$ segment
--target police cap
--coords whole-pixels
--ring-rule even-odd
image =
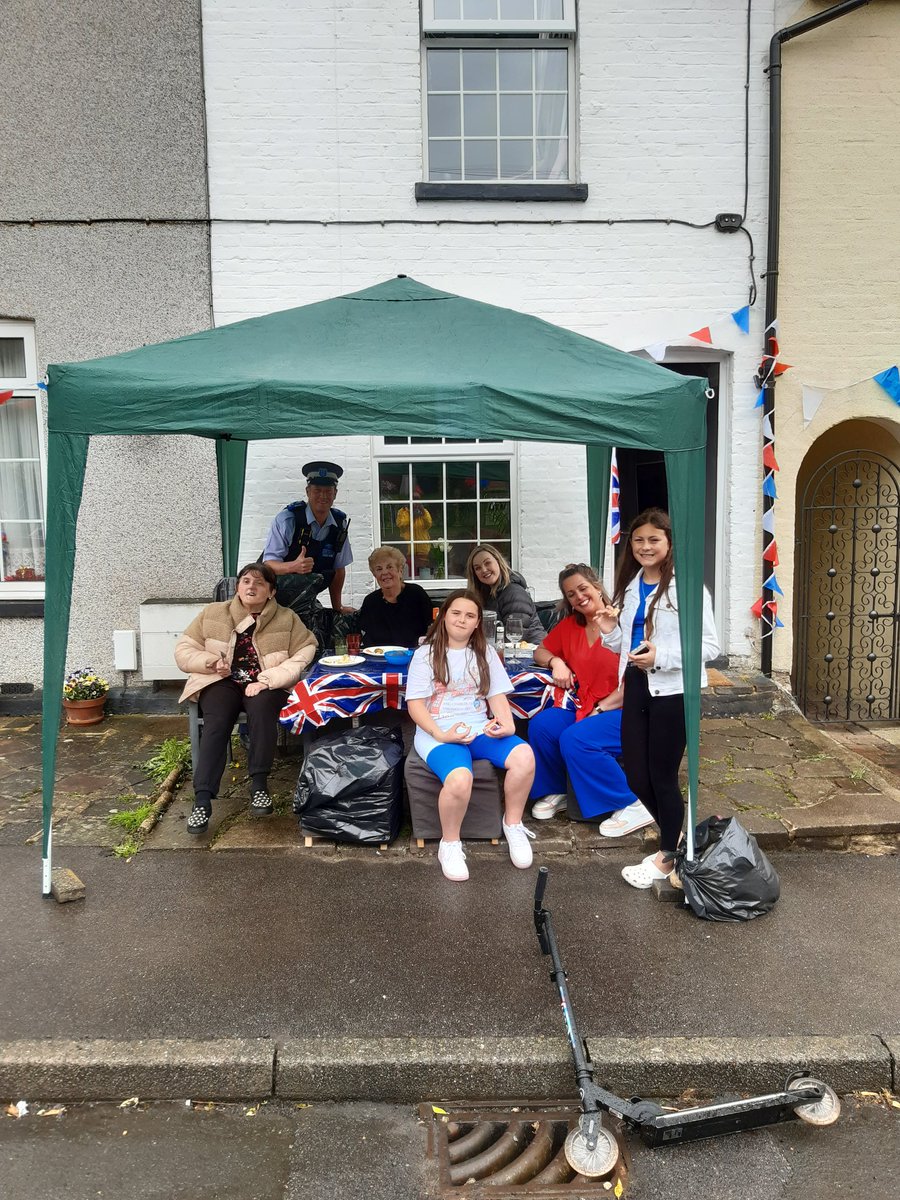
[[[343,473],[343,468],[334,463],[320,460],[307,463],[302,468],[302,472],[306,479],[307,485],[317,486],[336,487],[339,479]]]

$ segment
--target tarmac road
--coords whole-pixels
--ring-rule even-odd
[[[246,1105],[218,1105],[206,1112],[176,1104],[143,1105],[125,1110],[110,1104],[72,1105],[59,1117],[26,1116],[19,1120],[0,1117],[0,1184],[4,1200],[275,1200],[424,1200],[437,1196],[433,1168],[425,1164],[425,1131],[412,1109],[378,1104],[296,1106],[272,1103],[249,1111]],[[770,1129],[653,1151],[629,1137],[630,1168],[624,1195],[630,1200],[893,1200],[900,1171],[900,1114],[885,1104],[846,1098],[842,1119],[833,1127],[818,1130],[794,1121]]]
[[[377,857],[346,862],[280,853],[142,853],[127,864],[91,847],[66,847],[58,857],[87,883],[87,900],[65,906],[40,899],[39,860],[35,849],[0,847],[0,930],[5,968],[0,975],[0,1039],[48,1038],[401,1036],[562,1035],[558,1004],[534,935],[530,905],[536,872],[512,869],[502,846],[474,848],[469,884],[444,882],[433,859],[401,862]],[[782,878],[782,899],[770,915],[748,924],[712,924],[695,919],[686,909],[631,890],[619,879],[622,851],[585,863],[564,861],[552,866],[546,901],[551,910],[584,1036],[850,1034],[897,1033],[897,971],[900,960],[900,860],[894,855],[879,858],[829,853],[786,853],[772,856]]]

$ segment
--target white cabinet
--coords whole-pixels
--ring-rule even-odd
[[[194,618],[208,604],[208,600],[173,599],[163,600],[150,599],[140,605],[140,628],[142,676],[144,681],[185,680],[187,676],[177,668],[174,659],[174,648],[181,635]]]

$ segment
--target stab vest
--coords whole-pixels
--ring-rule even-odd
[[[287,506],[287,510],[292,513],[294,524],[293,535],[284,561],[291,561],[299,556],[302,547],[313,560],[315,571],[324,578],[326,585],[330,585],[335,575],[334,559],[337,554],[347,541],[350,518],[340,510],[332,508],[331,513],[336,523],[328,525],[324,538],[320,540],[313,537],[311,526],[306,517],[307,501],[297,501]]]

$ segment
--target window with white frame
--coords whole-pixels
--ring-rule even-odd
[[[566,184],[575,178],[573,149],[575,0],[423,0],[425,135],[426,180],[436,183],[483,184]]]
[[[464,582],[467,556],[478,542],[488,542],[501,550],[510,562],[514,556],[513,538],[514,484],[513,471],[514,443],[481,439],[384,437],[377,444],[377,500],[379,543],[398,547],[407,560],[407,577],[422,582],[433,580]]]
[[[45,565],[43,444],[38,397],[34,325],[20,321],[0,321],[0,599],[43,598]]]

